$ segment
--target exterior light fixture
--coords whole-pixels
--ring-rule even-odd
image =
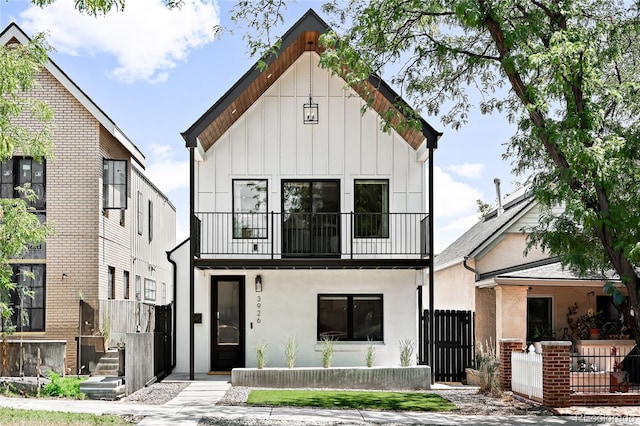
[[[262,284],[262,279],[261,275],[256,275],[255,280],[255,292],[262,292],[263,285]]]
[[[309,102],[303,105],[303,120],[304,124],[318,124],[318,104],[313,102],[312,97],[312,83],[313,79],[312,54],[312,50],[313,41],[308,41],[309,49]]]

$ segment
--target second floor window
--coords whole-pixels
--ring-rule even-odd
[[[145,277],[144,288],[144,297],[145,301],[155,301],[156,299],[156,282],[150,279],[146,278]]]
[[[128,190],[127,185],[128,180],[127,175],[127,160],[103,159],[103,209],[127,209]]]
[[[154,229],[154,225],[153,216],[154,216],[153,209],[153,202],[149,199],[148,206],[149,210],[148,214],[149,224],[148,223],[149,228],[148,232],[149,232],[148,238],[150,243],[153,239],[154,233],[153,231]]]
[[[144,207],[143,196],[142,192],[138,191],[137,196],[137,233],[140,235],[144,234],[143,233],[144,219]]]
[[[383,180],[361,179],[363,180],[355,180],[354,186],[355,232],[355,238],[389,238],[389,181]]]
[[[233,180],[233,238],[267,238],[267,180]]]
[[[4,162],[0,163],[0,194],[1,198],[16,198],[22,196],[15,188],[19,186],[24,187],[28,185],[36,194],[37,200],[28,204],[38,211],[44,211],[46,208],[46,196],[45,185],[46,181],[45,174],[45,162],[41,163],[31,158],[20,157],[16,156]]]

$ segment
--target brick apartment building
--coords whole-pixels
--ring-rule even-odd
[[[34,298],[23,305],[30,317],[28,324],[19,324],[15,334],[25,339],[66,340],[66,371],[77,372],[77,337],[82,326],[82,335],[96,335],[107,326],[100,313],[100,301],[125,299],[154,304],[172,303],[173,285],[173,271],[165,252],[175,246],[175,207],[142,173],[145,157],[104,112],[50,60],[36,76],[37,84],[28,95],[44,100],[54,109],[53,132],[53,159],[47,159],[43,164],[19,155],[0,165],[3,188],[9,188],[1,197],[12,197],[11,188],[29,181],[42,195],[35,206],[38,214],[55,228],[55,233],[45,244],[15,262],[15,272],[26,269],[35,273],[32,278],[16,275],[17,279],[34,291]],[[0,35],[0,44],[27,43],[30,39],[16,24],[10,24]],[[24,117],[20,125],[31,128],[35,123]],[[81,320],[79,306],[84,306]],[[131,318],[134,330],[136,318]]]

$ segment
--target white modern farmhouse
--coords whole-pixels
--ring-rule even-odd
[[[285,340],[294,337],[299,348],[295,366],[320,367],[322,339],[335,340],[334,366],[364,366],[368,341],[375,346],[375,366],[399,366],[400,360],[399,340],[409,339],[418,347],[421,337],[419,321],[424,271],[431,266],[428,232],[428,160],[441,134],[421,119],[422,130],[382,131],[382,115],[401,99],[384,81],[372,75],[367,83],[375,96],[371,110],[361,113],[365,101],[356,89],[346,87],[344,80],[319,67],[318,38],[329,26],[311,9],[283,37],[279,53],[268,60],[264,72],[253,67],[182,135],[191,154],[191,238],[169,253],[177,271],[176,332],[177,358],[174,372],[204,373],[256,366],[256,346],[267,343],[267,367],[285,367]]]

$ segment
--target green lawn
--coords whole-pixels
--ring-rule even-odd
[[[89,414],[68,413],[60,412],[23,410],[10,408],[0,408],[0,425],[41,425],[45,426],[54,425],[82,426],[87,425],[131,425],[131,423],[118,416],[108,415],[100,416]]]
[[[437,395],[421,392],[387,392],[365,391],[338,391],[304,390],[252,390],[246,402],[251,405],[268,406],[287,406],[325,408],[341,408],[387,410],[402,411],[451,411],[457,408],[453,403]]]

